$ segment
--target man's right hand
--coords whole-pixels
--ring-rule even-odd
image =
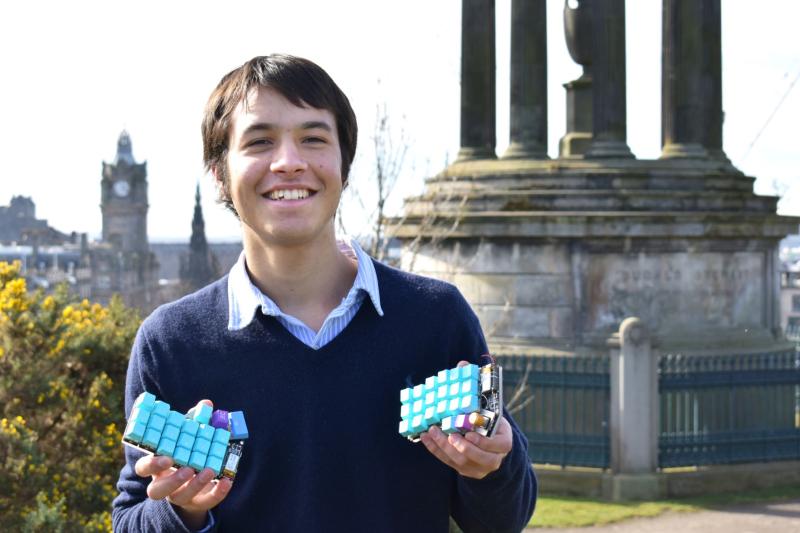
[[[214,473],[209,467],[196,474],[191,467],[182,467],[177,470],[170,470],[174,463],[168,456],[146,455],[138,460],[135,465],[135,473],[142,477],[152,476],[152,480],[147,489],[148,497],[152,499],[166,499],[175,506],[176,511],[189,529],[200,530],[206,525],[208,511],[220,503],[229,493],[232,483],[227,477],[213,483]],[[201,402],[211,404],[208,399]]]

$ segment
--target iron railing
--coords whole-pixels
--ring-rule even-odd
[[[504,373],[504,391],[506,407],[528,438],[530,459],[534,462],[566,466],[583,466],[607,469],[610,463],[609,416],[610,404],[609,355],[596,356],[503,356],[498,358]]]
[[[787,351],[778,353],[714,356],[663,355],[659,360],[660,423],[659,450],[659,467],[668,467],[800,459],[800,431],[798,427],[796,394],[800,381],[800,351]]]

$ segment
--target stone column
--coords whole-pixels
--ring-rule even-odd
[[[495,158],[496,131],[495,120],[496,97],[495,86],[495,0],[462,0],[461,67],[461,106],[460,149],[456,161]]]
[[[703,39],[700,16],[703,9],[703,1],[691,0],[662,0],[662,158],[702,158],[708,155],[703,145],[707,125],[705,121],[705,109],[709,103],[704,90],[703,60]]]
[[[626,142],[626,122],[625,13],[624,0],[595,0],[591,3],[593,24],[592,29],[594,49],[592,53],[593,113],[593,141],[586,154],[586,158],[632,158],[633,156]]]
[[[547,53],[546,0],[512,0],[511,9],[511,60],[510,83],[510,144],[503,157],[540,159],[547,158]]]
[[[658,464],[658,435],[659,427],[657,354],[652,348],[649,332],[638,318],[629,317],[621,323],[618,335],[612,340],[610,380],[611,392],[610,428],[611,432],[611,468],[614,475],[612,494],[614,500],[658,498],[658,481],[655,475]]]
[[[722,106],[722,65],[721,42],[721,5],[720,0],[702,0],[702,32],[704,36],[704,64],[707,71],[707,83],[711,86],[708,92],[707,125],[707,136],[703,143],[711,157],[728,160],[723,150],[723,128],[724,114]]]

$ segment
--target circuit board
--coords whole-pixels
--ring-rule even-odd
[[[472,364],[441,371],[434,376],[430,376],[421,384],[401,390],[400,395],[401,406],[400,413],[399,433],[413,442],[418,442],[420,435],[436,424],[446,433],[464,433],[471,431],[490,437],[494,434],[499,420],[502,415],[502,369],[493,359],[492,362],[483,366]]]
[[[189,466],[198,472],[206,468],[212,468],[217,479],[226,477],[232,480],[236,476],[245,440],[249,436],[243,413],[239,411],[231,412],[220,410],[213,411],[209,405],[200,404],[185,414],[170,409],[170,404],[157,400],[152,393],[143,392],[134,402],[122,440],[124,444],[148,453],[170,457],[177,466]]]

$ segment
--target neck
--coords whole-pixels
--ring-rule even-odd
[[[253,283],[276,303],[282,311],[298,318],[317,332],[328,314],[339,305],[352,286],[357,270],[357,262],[346,257],[338,248],[333,231],[319,242],[289,245],[269,244],[246,234],[243,242],[248,272]]]

